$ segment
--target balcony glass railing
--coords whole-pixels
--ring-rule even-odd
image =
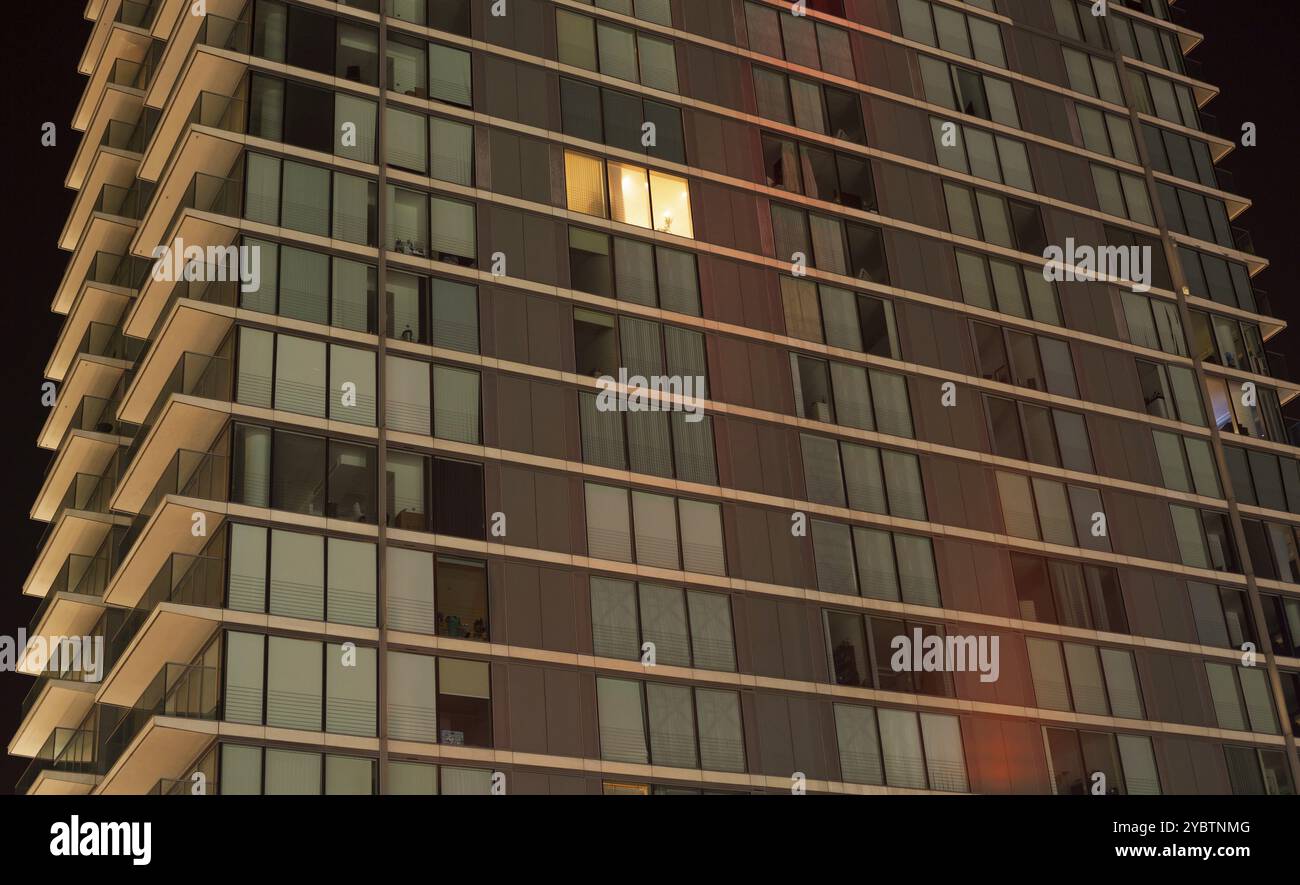
[[[212,667],[166,663],[144,691],[136,705],[130,708],[105,708],[105,717],[101,721],[103,737],[99,746],[98,758],[99,773],[104,774],[114,765],[122,753],[154,717],[163,716],[211,721],[218,718],[220,699],[219,669]],[[109,724],[116,715],[116,722]]]
[[[167,234],[162,238],[163,242],[174,242],[174,231],[179,219],[184,211],[193,210],[238,218],[242,216],[242,180],[215,176],[204,173],[196,173],[187,188],[167,228]]]
[[[139,88],[136,84],[140,76],[143,63],[120,58],[115,60],[106,80],[111,84],[130,88]]]
[[[251,52],[251,31],[247,11],[251,11],[253,4],[246,4],[246,13],[238,21],[210,13],[205,16],[196,38],[196,44],[224,50],[245,54]]]
[[[140,153],[142,146],[141,139],[143,134],[140,127],[135,123],[114,119],[107,123],[100,141],[100,146]]]
[[[178,795],[188,796],[193,795],[202,795],[206,796],[218,794],[217,785],[209,783],[205,783],[202,793],[194,793],[194,780],[188,777],[179,779],[167,778],[161,778],[147,794],[158,796],[165,795],[169,796]]]
[[[152,195],[153,185],[143,185],[139,180],[128,188],[105,183],[95,203],[94,212],[103,213],[137,220],[141,219]]]
[[[126,610],[107,638],[105,654],[105,672],[109,672],[132,641],[157,605],[166,602],[210,608],[222,608],[225,600],[225,563],[222,556],[175,554],[170,555],[151,583],[145,594],[133,609]]]
[[[135,362],[142,352],[146,344],[143,340],[125,337],[119,325],[92,321],[88,325],[76,351],[79,354],[86,354]]]
[[[115,22],[147,30],[151,28],[158,10],[159,0],[123,0],[114,19]]]
[[[161,388],[126,453],[124,460],[128,465],[140,448],[168,402],[173,395],[184,395],[227,402],[231,401],[233,390],[233,375],[230,361],[224,358],[185,351],[181,356]]]
[[[35,682],[23,700],[21,707],[20,719],[24,719],[27,715],[48,684],[53,680],[69,682],[80,682],[95,681],[88,678],[92,675],[83,668],[75,667],[70,667],[64,670],[57,672],[47,670],[40,673],[37,677]]]
[[[242,100],[205,91],[198,95],[185,125],[199,125],[244,134],[247,129],[246,104]]]
[[[157,482],[123,540],[121,550],[128,551],[165,497],[171,495],[223,502],[228,500],[229,481],[228,458],[214,453],[205,453],[188,450],[180,450],[175,454]]]
[[[109,513],[108,507],[114,488],[114,482],[111,477],[82,473],[77,473],[56,508],[51,521],[56,521],[61,514],[69,509],[97,513]]]
[[[135,426],[117,419],[117,411],[120,401],[118,397],[107,398],[88,395],[83,397],[58,443],[60,449],[72,431],[79,430],[98,433],[128,436],[134,432]]]
[[[96,772],[94,731],[90,729],[74,728],[56,728],[36,755],[16,784],[15,793],[26,794],[42,771],[55,771],[92,774]]]
[[[151,260],[135,256],[126,256],[99,250],[92,259],[86,273],[86,282],[94,282],[129,289],[138,289],[143,279],[147,276],[152,265]]]

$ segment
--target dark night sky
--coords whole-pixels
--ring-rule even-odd
[[[1,537],[7,548],[0,559],[0,633],[11,635],[33,615],[35,603],[19,596],[44,525],[27,519],[50,455],[36,448],[34,439],[47,413],[39,403],[43,368],[62,322],[48,308],[69,256],[54,245],[73,198],[62,184],[79,139],[67,123],[85,86],[75,67],[90,27],[81,17],[82,0],[25,4],[18,27],[4,28],[2,64],[9,68],[5,171],[8,308],[3,319],[8,340],[0,370],[11,407],[4,417],[3,462],[9,465],[9,482],[4,485]],[[1179,0],[1188,12],[1190,27],[1210,35],[1192,56],[1202,62],[1204,79],[1221,87],[1223,94],[1206,108],[1218,118],[1223,135],[1233,137],[1245,120],[1258,124],[1259,147],[1237,149],[1223,164],[1235,174],[1236,191],[1256,201],[1235,223],[1252,231],[1257,251],[1274,263],[1257,282],[1272,295],[1274,308],[1293,325],[1300,325],[1300,312],[1287,286],[1300,269],[1300,255],[1288,233],[1297,212],[1300,118],[1296,114],[1296,56],[1300,49],[1300,20],[1268,2],[1227,3],[1222,0]],[[0,672],[0,734],[7,742],[32,679]],[[9,792],[28,761],[0,754],[0,792]],[[1288,331],[1269,346],[1287,353],[1292,366],[1300,367],[1300,331]],[[40,146],[40,129],[45,120],[60,126],[57,147]]]

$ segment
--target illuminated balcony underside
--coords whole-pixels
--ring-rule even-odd
[[[56,449],[73,420],[83,398],[89,396],[108,399],[124,372],[131,368],[131,363],[120,359],[82,354],[75,362],[59,391],[57,402],[40,433],[37,440],[39,448]]]
[[[7,748],[9,753],[16,756],[34,757],[56,728],[73,728],[83,721],[93,703],[97,685],[71,680],[51,679],[46,684],[28,711]]]
[[[102,476],[110,460],[119,447],[129,442],[128,438],[82,430],[73,430],[56,456],[29,514],[32,519],[44,522],[51,520],[77,474]]]
[[[165,171],[168,178],[175,177],[176,169],[164,169],[190,122],[190,116],[201,93],[206,92],[228,97],[236,93],[247,72],[247,66],[233,57],[207,46],[200,46],[189,58],[177,83],[176,92],[168,97],[153,137],[140,163],[139,176],[149,181],[158,181]],[[190,167],[190,174],[184,176],[178,187],[183,191],[196,169],[220,176],[225,174],[241,145],[229,141],[230,160],[221,168]],[[189,142],[177,152],[173,165],[182,165],[180,155],[192,152],[195,146]],[[175,204],[173,204],[164,221],[170,220]],[[242,141],[243,136],[230,134],[230,138]]]
[[[123,329],[127,336],[137,338],[149,338],[178,282],[173,280],[158,280],[149,275],[124,320]],[[238,227],[228,219],[191,209],[185,211],[172,234],[172,238],[191,244],[205,247],[227,246],[233,244],[239,232]]]
[[[175,777],[209,745],[218,732],[218,722],[160,716],[151,719],[125,749],[119,759],[101,780],[94,792],[106,795],[145,795],[159,779]]]
[[[48,650],[51,637],[86,637],[102,613],[104,606],[98,598],[82,594],[58,591],[49,605],[34,632],[29,635],[29,649],[32,640],[42,637]],[[36,655],[24,654],[18,664],[17,671],[30,675],[39,675],[45,662]]]
[[[88,172],[86,181],[75,200],[58,242],[60,248],[70,250],[80,242],[91,217],[96,211],[95,207],[104,184],[126,189],[135,181],[138,164],[137,159],[131,154],[108,147],[103,147],[97,150]]]
[[[46,377],[62,382],[77,353],[76,349],[83,339],[90,324],[94,322],[115,325],[131,300],[124,290],[111,286],[89,282],[82,288],[65,322],[53,352],[45,368]]]
[[[165,103],[177,101],[171,92],[181,73],[188,57],[205,22],[205,17],[180,13],[188,5],[186,0],[163,0],[156,22],[160,30],[165,16],[170,19],[167,25],[167,43],[154,74],[154,78],[145,96],[145,101],[150,107],[161,108]],[[207,15],[235,21],[247,4],[245,0],[207,0]],[[180,103],[188,109],[193,101]]]
[[[102,48],[93,64],[93,69],[82,69],[90,77],[73,117],[73,127],[79,131],[86,130],[106,88],[109,79],[113,74],[115,63],[119,59],[136,63],[144,61],[151,42],[148,36],[137,31],[109,23],[102,44]],[[99,28],[104,27],[102,20],[87,47],[87,53],[92,53],[99,34]],[[113,5],[117,5],[118,0],[109,0]]]
[[[168,39],[175,28],[178,16],[188,12],[194,0],[159,0],[152,28],[153,36],[160,39]],[[214,7],[209,2],[209,12]]]
[[[173,603],[159,603],[150,614],[98,688],[95,702],[127,707],[134,706],[168,661],[192,660],[221,625],[221,611]]]
[[[210,400],[203,400],[175,394],[164,408],[118,484],[110,505],[112,509],[128,513],[137,513],[146,502],[160,477],[178,451],[185,450],[196,452],[206,451],[230,417],[231,409],[229,405]]]
[[[114,121],[130,124],[138,119],[143,103],[140,93],[114,84],[108,84],[91,118],[91,122],[82,138],[73,162],[65,179],[65,185],[71,189],[82,190],[91,164],[95,157],[107,127]]]
[[[225,519],[226,505],[168,494],[162,501],[124,557],[105,591],[104,603],[125,607],[136,606],[167,559],[174,553],[197,555]],[[199,513],[206,515],[207,535],[197,536],[193,533],[194,515]]]
[[[52,310],[57,313],[68,314],[83,288],[88,285],[87,278],[99,252],[124,256],[137,226],[133,223],[127,225],[115,217],[97,213],[92,218],[76,248],[53,299]]]
[[[148,354],[138,367],[132,382],[123,396],[118,415],[120,420],[137,424],[143,423],[153,408],[178,361],[184,353],[213,354],[234,324],[233,311],[193,300],[179,299],[163,324]]]
[[[125,516],[96,513],[67,509],[56,522],[38,555],[37,560],[24,582],[23,592],[28,595],[42,597],[46,595],[70,555],[92,556],[97,551],[111,528],[115,525],[129,526],[129,519]]]
[[[99,61],[114,19],[121,7],[122,0],[89,0],[83,15],[86,19],[95,22],[91,33],[78,64],[78,71],[84,75],[91,74]]]
[[[26,795],[86,795],[92,792],[98,779],[94,775],[53,771],[44,771],[39,774],[28,791]]]

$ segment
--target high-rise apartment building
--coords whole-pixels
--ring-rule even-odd
[[[53,461],[31,516],[50,524],[22,592],[42,598],[23,668],[38,677],[8,751],[34,759],[18,789],[36,793],[657,793],[662,792],[1293,793],[1299,774],[1294,731],[1300,723],[1300,462],[1282,407],[1300,391],[1265,348],[1283,326],[1251,280],[1265,266],[1234,221],[1250,204],[1215,167],[1234,148],[1200,110],[1216,93],[1184,59],[1200,39],[1165,0],[1028,0],[385,0],[89,0],[84,95],[71,121],[84,135],[66,183],[78,193],[59,242],[71,257],[51,308],[67,317],[46,369],[59,394],[38,439]]]

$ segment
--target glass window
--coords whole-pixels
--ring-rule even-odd
[[[487,571],[484,562],[440,555],[437,562],[437,635],[485,642],[489,636]]]
[[[730,598],[724,594],[690,590],[686,592],[694,666],[699,668],[712,670],[731,671],[736,670],[734,638]]]
[[[319,795],[321,791],[321,754],[268,748],[265,751],[265,795]]]
[[[277,530],[270,532],[271,544],[270,597],[269,612],[273,614],[321,621],[325,615],[325,570],[324,537]]]
[[[376,626],[377,547],[373,544],[330,537],[328,544],[327,577],[327,611],[330,622],[365,626]]]
[[[395,740],[433,742],[437,741],[437,687],[436,664],[434,657],[401,652],[389,651],[387,655],[387,721],[388,737]]]
[[[278,409],[315,417],[326,417],[326,348],[324,343],[285,335],[278,335],[275,386],[275,405]]]
[[[376,397],[375,356],[373,352],[347,347],[330,343],[330,369],[331,375],[330,416],[333,420],[361,425],[374,426],[376,422]]]
[[[585,486],[586,498],[588,552],[593,558],[614,560],[624,562],[632,562],[631,527],[627,490],[587,482]]]
[[[631,582],[598,576],[592,576],[590,584],[593,638],[593,649],[596,656],[627,660],[638,660],[641,654],[636,588]]]
[[[267,725],[315,732],[323,729],[322,708],[323,646],[317,642],[274,636],[268,638],[267,667]]]
[[[326,710],[325,731],[333,733],[373,737],[376,733],[376,700],[377,686],[376,649],[352,645],[346,651],[342,645],[329,642],[326,646]]]
[[[263,722],[263,694],[265,641],[263,636],[229,631],[226,636],[225,661],[225,695],[224,704],[225,720],[230,722],[257,725]]]
[[[835,704],[834,711],[842,777],[847,782],[871,785],[882,785],[884,781],[884,766],[881,754],[875,709],[869,707]]]
[[[718,504],[681,499],[678,506],[682,543],[682,567],[687,571],[718,575],[726,575],[726,569],[720,508]]]
[[[393,629],[433,635],[436,631],[436,622],[434,600],[434,566],[432,553],[388,546],[387,550],[386,591],[386,610],[389,624]]]
[[[643,711],[641,685],[635,681],[597,677],[598,713],[602,758],[608,761],[645,764],[649,762],[645,731],[645,720]]]
[[[433,368],[434,411],[434,436],[443,439],[474,444],[480,442],[480,377],[478,372],[453,368],[436,364]]]
[[[737,692],[695,688],[696,712],[699,734],[701,768],[708,770],[734,772],[743,772],[745,768],[745,755],[739,696]]]

